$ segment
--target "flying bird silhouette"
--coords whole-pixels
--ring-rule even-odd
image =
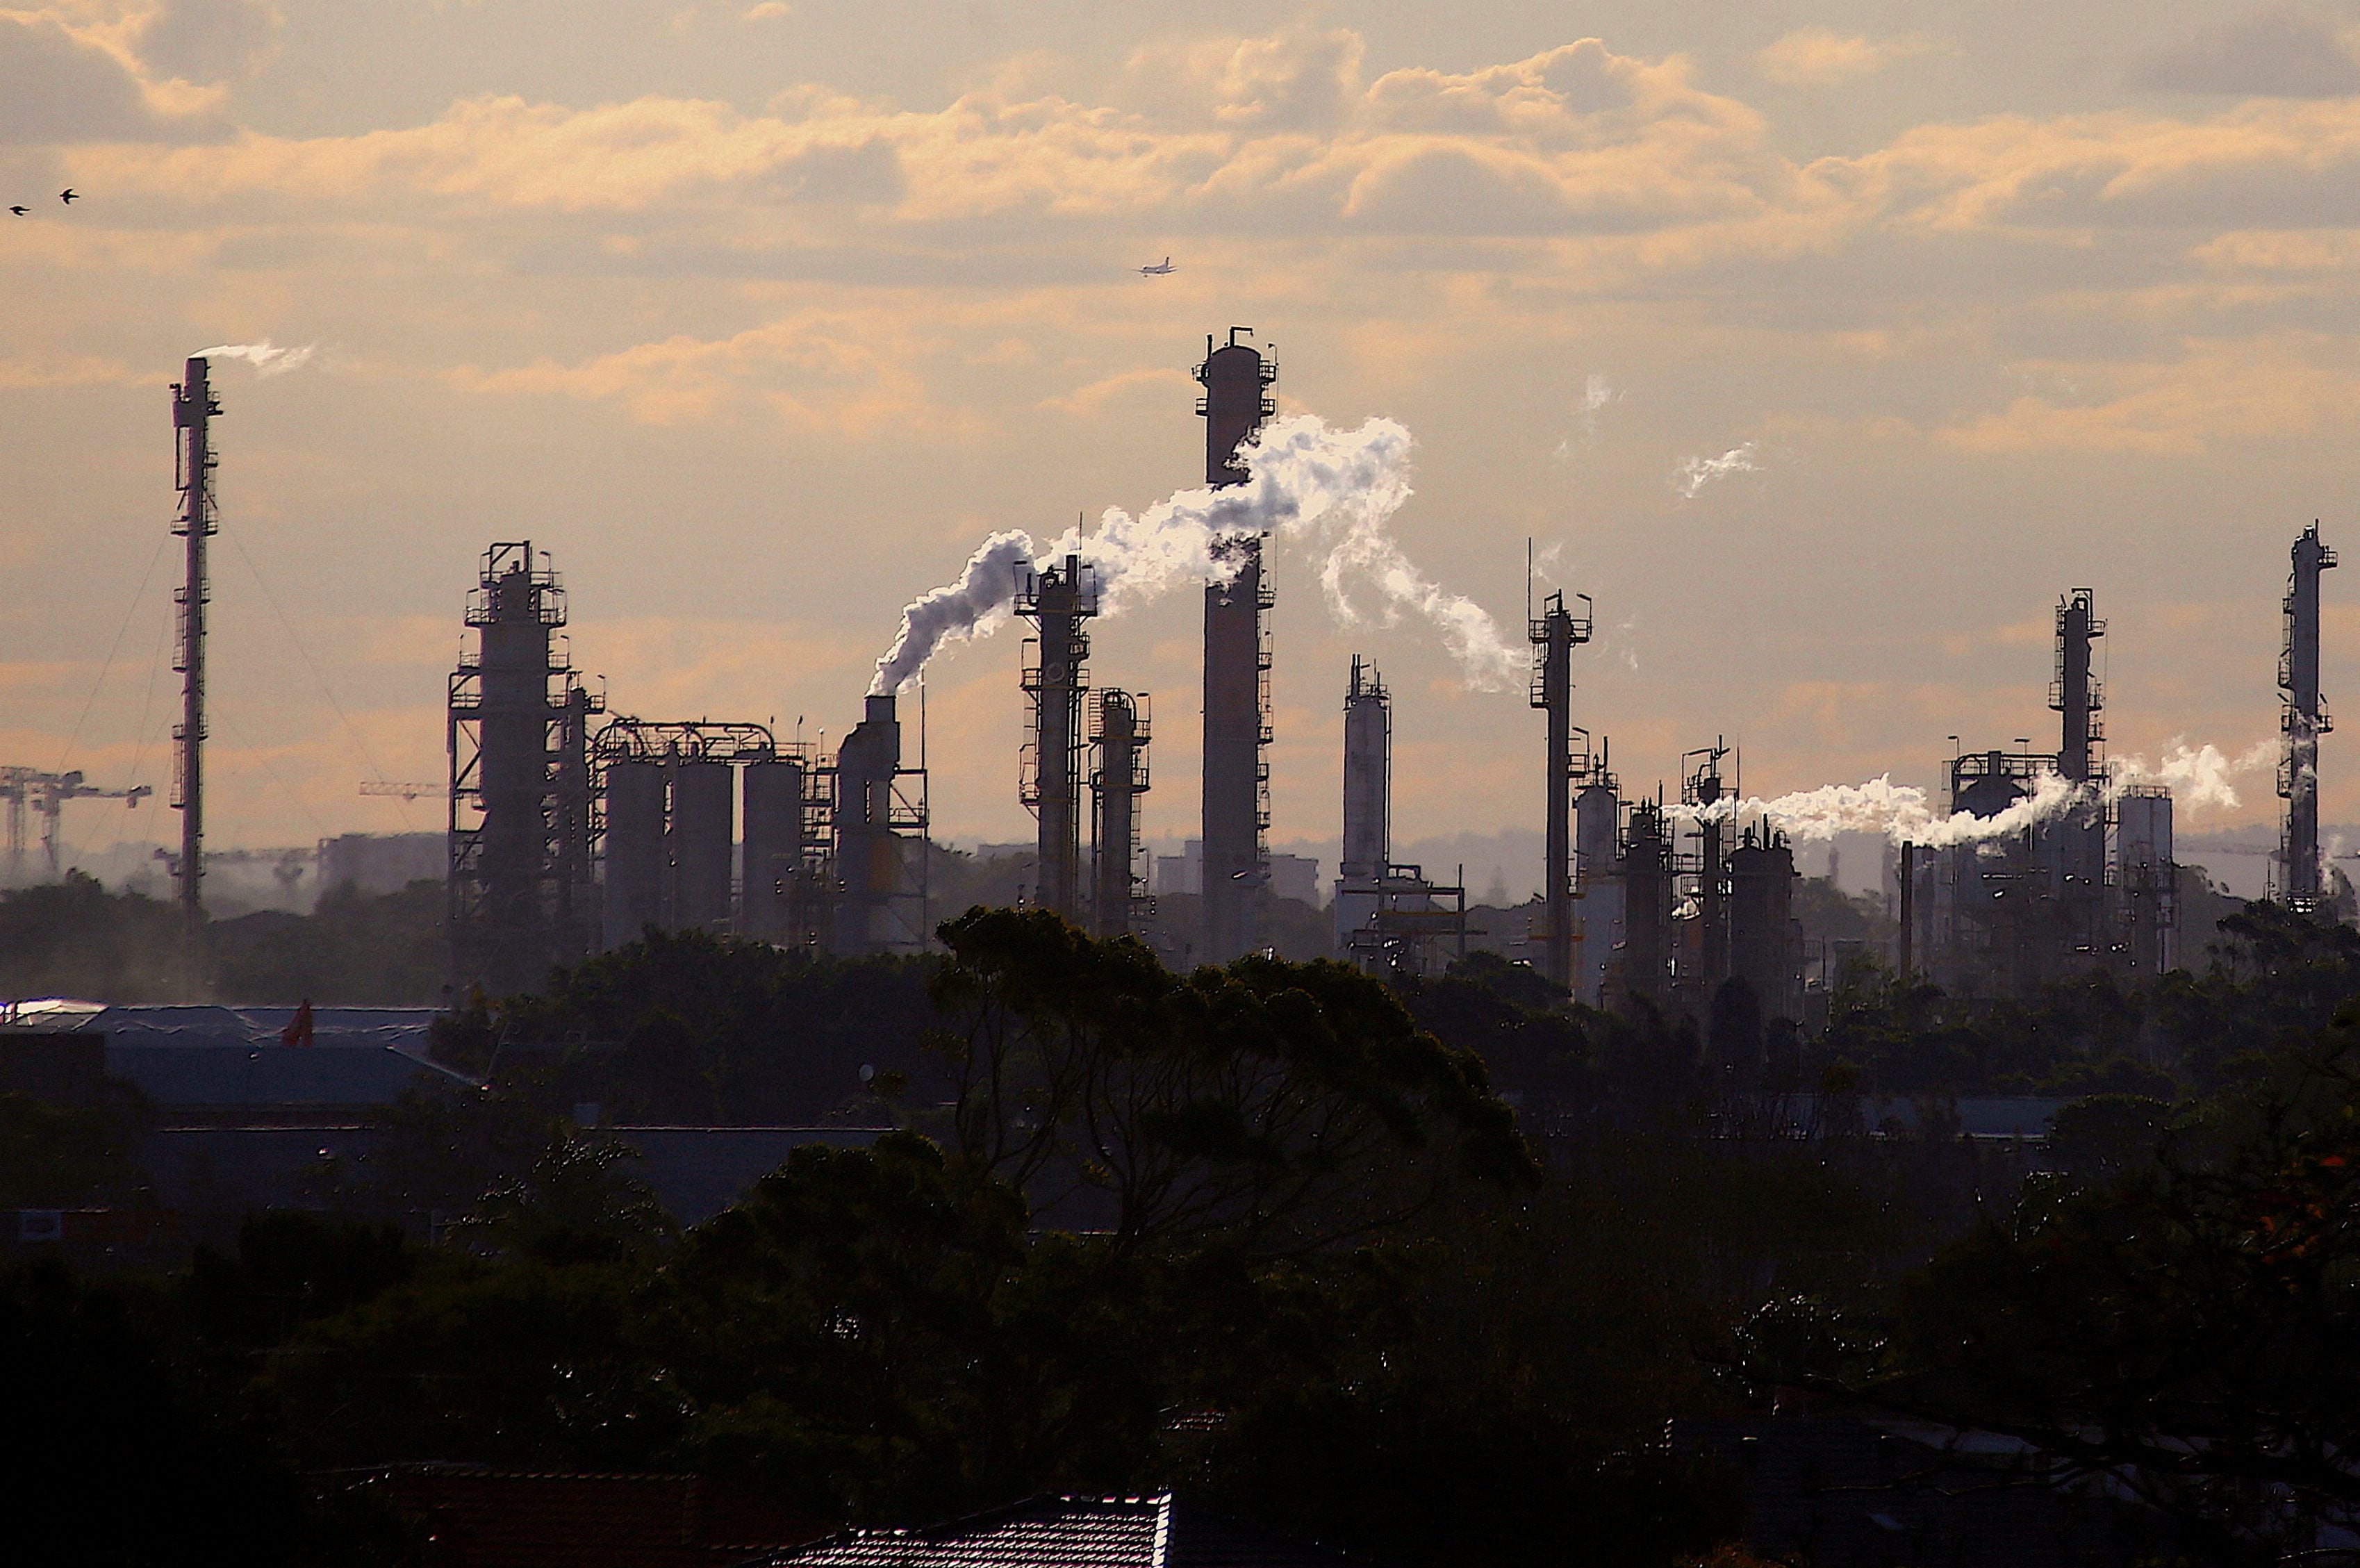
[[[29,209],[22,205],[11,205],[8,210],[13,214],[21,216],[28,214]]]
[[[68,188],[60,192],[60,200],[69,205],[79,198],[77,193],[72,188]]]

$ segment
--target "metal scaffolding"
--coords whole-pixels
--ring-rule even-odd
[[[597,917],[589,901],[585,873],[598,824],[586,754],[588,717],[603,709],[603,700],[582,687],[555,632],[566,623],[564,596],[557,576],[528,541],[497,542],[486,550],[464,617],[478,641],[449,678],[445,745],[449,762],[449,929],[453,982],[505,995],[540,984],[552,965],[587,955],[595,944]]]

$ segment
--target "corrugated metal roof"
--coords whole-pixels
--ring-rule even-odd
[[[312,1011],[312,1043],[289,1047],[281,1038],[298,1009],[284,1006],[157,1005],[104,1006],[53,998],[8,1004],[0,1010],[0,1024],[43,1032],[71,1029],[104,1034],[107,1073],[132,1084],[159,1106],[278,1106],[377,1105],[390,1102],[410,1088],[430,1084],[473,1088],[475,1081],[429,1058],[434,1009],[427,1007],[318,1007]]]

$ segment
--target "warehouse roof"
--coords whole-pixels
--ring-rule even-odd
[[[320,1007],[312,1009],[311,1043],[289,1046],[282,1038],[298,1009],[285,1006],[155,1005],[114,1006],[57,998],[0,1004],[0,1029],[17,1033],[76,1032],[104,1037],[107,1074],[135,1085],[155,1104],[166,1106],[355,1105],[388,1103],[414,1086],[473,1087],[474,1080],[430,1059],[431,1027],[437,1009],[423,1007]]]

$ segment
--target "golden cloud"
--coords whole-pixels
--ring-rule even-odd
[[[568,365],[551,360],[490,372],[468,365],[451,373],[450,381],[460,390],[475,394],[560,396],[586,400],[618,400],[640,422],[660,426],[701,421],[748,395],[766,403],[791,427],[817,433],[856,437],[888,429],[900,435],[964,435],[979,430],[977,415],[934,403],[917,364],[949,348],[912,332],[904,317],[876,310],[856,312],[807,310],[716,341],[678,335]]]
[[[2360,379],[2348,371],[2341,344],[2316,336],[2287,334],[2256,340],[2192,343],[2182,359],[2165,365],[2045,366],[2073,382],[2112,387],[2114,397],[2084,404],[2060,404],[2036,395],[2019,397],[2005,411],[1934,431],[1936,441],[1964,451],[2012,454],[2071,451],[2191,457],[2225,440],[2267,441],[2360,425]]]
[[[1914,34],[1882,39],[1836,33],[1826,28],[1808,27],[1787,33],[1756,53],[1755,66],[1767,80],[1785,85],[1801,87],[1830,86],[1874,74],[1895,60],[1927,54],[1937,47],[1931,39]]]

